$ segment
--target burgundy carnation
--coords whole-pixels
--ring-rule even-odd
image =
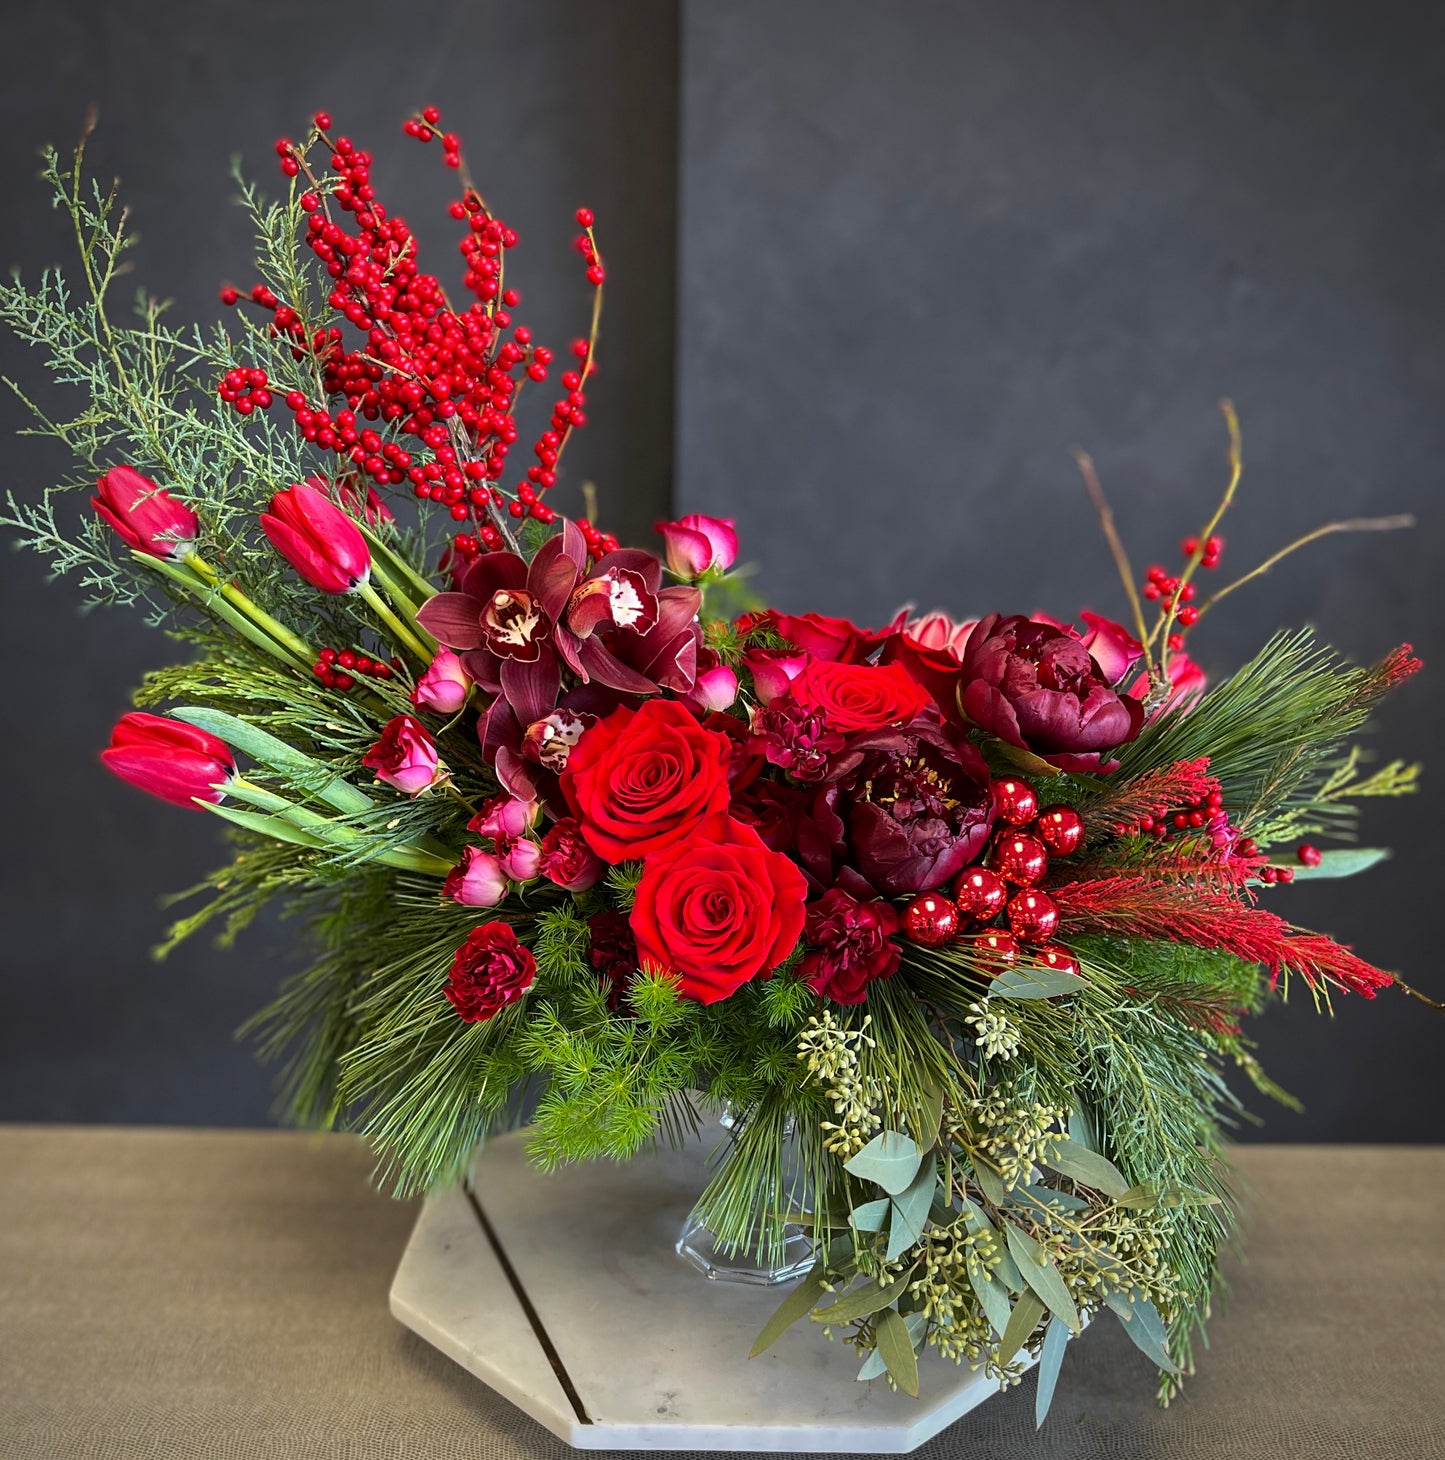
[[[820,781],[827,776],[833,756],[847,744],[844,734],[830,728],[823,711],[806,709],[784,693],[765,706],[758,706],[753,710],[751,745],[754,750],[798,781]]]
[[[734,792],[730,808],[732,816],[757,830],[765,846],[774,851],[792,853],[797,847],[800,821],[805,817],[813,793],[805,788],[774,781],[760,780],[740,792]]]
[[[521,997],[536,979],[536,965],[532,953],[519,942],[511,925],[495,920],[475,927],[456,953],[444,993],[464,1021],[476,1022],[488,1020]]]
[[[889,939],[899,928],[899,918],[894,908],[882,900],[860,901],[836,887],[806,909],[805,940],[809,946],[801,965],[802,978],[818,993],[840,1004],[857,1004],[865,1001],[868,983],[891,976],[900,963],[900,948]]]
[[[591,938],[589,960],[605,990],[609,1009],[616,1011],[620,1006],[630,985],[638,975],[638,958],[636,944],[627,914],[615,911],[603,911],[587,919]]]
[[[547,831],[541,843],[540,874],[569,892],[580,892],[594,886],[601,876],[603,863],[584,840],[579,822],[572,818],[561,818]]]
[[[1075,634],[1019,615],[1004,618],[994,613],[980,622],[971,633],[963,655],[958,703],[965,715],[984,730],[1013,745],[1032,751],[1065,771],[1099,770],[1105,753],[1137,736],[1144,719],[1139,702],[1117,695],[1103,671]]]

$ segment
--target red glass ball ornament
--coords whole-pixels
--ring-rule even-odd
[[[1068,856],[1078,849],[1084,839],[1085,827],[1083,819],[1077,811],[1066,805],[1053,805],[1040,812],[1035,833],[1052,855]]]
[[[1026,943],[1047,943],[1057,931],[1060,918],[1058,907],[1052,898],[1040,891],[1028,889],[1017,894],[1008,905],[1007,914],[1010,928],[1015,937]]]
[[[959,915],[956,905],[943,893],[933,892],[919,895],[910,902],[902,914],[902,931],[909,940],[927,947],[938,947],[950,941],[958,931]]]
[[[1038,796],[1032,785],[1022,778],[1011,776],[997,779],[993,783],[998,818],[1009,825],[1024,826],[1035,819],[1039,806]]]
[[[1007,881],[1022,886],[1033,886],[1043,878],[1048,866],[1048,852],[1043,842],[1036,837],[1023,833],[1006,833],[995,841],[988,859],[988,867]]]
[[[1076,976],[1080,976],[1080,965],[1076,957],[1065,947],[1059,944],[1046,944],[1030,950],[1030,956],[1034,962],[1051,972],[1064,973]]]
[[[1003,911],[1008,899],[1007,886],[997,874],[984,867],[973,867],[961,874],[954,884],[954,893],[959,913],[965,918],[980,922],[989,922]]]
[[[1018,961],[1021,953],[1020,945],[1010,933],[994,930],[989,930],[971,935],[965,940],[966,945],[992,975],[1014,966]]]

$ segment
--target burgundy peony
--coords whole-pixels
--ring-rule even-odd
[[[801,871],[787,857],[769,850],[752,828],[721,814],[668,850],[649,856],[636,893],[630,920],[642,964],[679,975],[681,995],[708,1004],[728,997],[741,985],[781,964],[795,947],[803,928],[807,887]]]
[[[213,734],[182,722],[143,712],[126,713],[113,730],[110,747],[101,753],[102,764],[122,779],[166,801],[191,809],[199,809],[196,800],[220,802],[225,784],[235,773],[235,765],[228,746]]]
[[[1144,721],[1139,702],[1118,695],[1081,641],[1070,632],[1017,614],[1006,618],[994,613],[978,623],[964,651],[958,695],[960,708],[970,721],[1006,742],[1030,750],[1066,772],[1099,770],[1107,752],[1136,737]]]
[[[444,994],[465,1022],[478,1022],[490,1019],[506,1007],[520,999],[535,980],[536,966],[532,953],[519,942],[513,929],[505,922],[488,922],[473,929],[466,941],[456,952]]]
[[[840,1004],[864,1003],[868,985],[875,979],[890,977],[900,964],[900,949],[889,938],[898,931],[899,919],[894,907],[880,900],[861,901],[835,887],[807,908],[804,937],[808,948],[801,965],[802,978],[818,993]]]
[[[302,482],[272,496],[269,512],[260,516],[261,527],[275,548],[308,583],[325,593],[340,594],[350,592],[369,577],[371,563],[370,554],[363,536],[348,514],[312,485]]]
[[[97,481],[97,495],[91,499],[95,511],[131,549],[160,558],[174,558],[199,536],[200,525],[195,513],[133,468],[124,465],[109,469]]]
[[[569,892],[581,892],[595,885],[602,875],[603,863],[587,844],[582,834],[579,823],[573,818],[561,818],[550,828],[542,839],[540,869],[541,875]]]
[[[941,729],[927,722],[918,722],[907,733],[878,738],[882,743],[863,752],[857,767],[840,787],[832,806],[838,833],[845,832],[853,863],[871,885],[889,897],[939,889],[979,856],[987,844],[996,813],[987,769],[977,750],[967,741],[952,742]]]
[[[649,698],[636,711],[621,707],[587,731],[572,751],[561,779],[561,789],[589,844],[604,861],[618,863],[662,851],[687,838],[707,818],[727,808],[728,770],[732,749],[728,739],[698,724],[680,703]]]
[[[381,738],[362,758],[362,764],[376,771],[376,779],[409,796],[416,796],[433,784],[438,774],[439,764],[436,747],[425,727],[411,715],[395,716],[384,728]]]

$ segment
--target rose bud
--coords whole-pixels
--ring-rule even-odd
[[[308,583],[324,592],[339,594],[350,592],[369,577],[371,561],[364,537],[347,513],[309,484],[299,483],[273,496],[269,512],[260,516],[261,527],[275,548]]]
[[[108,471],[97,480],[98,495],[91,499],[94,510],[132,550],[163,558],[175,557],[200,535],[200,523],[194,512],[171,496],[168,492],[129,466],[118,466]]]
[[[451,871],[444,882],[443,895],[463,905],[491,907],[503,902],[508,889],[508,882],[500,861],[495,855],[478,847],[469,847],[464,850],[462,859]]]
[[[738,690],[738,681],[736,673],[726,665],[719,664],[698,674],[689,698],[706,712],[719,712],[725,710],[736,701]]]
[[[755,696],[759,703],[766,705],[779,695],[787,691],[793,681],[811,661],[810,654],[776,650],[752,649],[744,655],[744,667],[752,674]]]
[[[465,705],[473,682],[466,673],[458,656],[449,649],[441,648],[419,680],[411,697],[413,705],[445,715],[455,714]]]
[[[437,777],[439,766],[436,748],[424,726],[413,717],[405,714],[393,718],[384,728],[381,738],[362,758],[362,764],[377,771],[376,778],[409,796],[415,796],[433,784]]]
[[[142,712],[125,714],[113,731],[110,747],[101,753],[101,761],[113,772],[133,785],[173,804],[199,810],[197,800],[221,802],[225,784],[236,772],[230,749],[219,738],[189,724]]]
[[[569,892],[580,892],[594,886],[602,875],[603,864],[582,837],[580,825],[574,818],[560,818],[548,831],[541,842],[540,874]]]
[[[514,881],[525,882],[535,879],[539,874],[541,859],[541,851],[537,843],[528,838],[520,837],[502,843],[501,867],[504,873]]]
[[[693,580],[708,572],[725,573],[737,559],[738,541],[733,520],[692,514],[670,523],[658,523],[656,531],[663,536],[668,567],[679,578]]]
[[[506,795],[497,795],[484,802],[478,813],[467,823],[468,830],[495,838],[509,838],[521,836],[536,824],[541,809],[537,802]]]

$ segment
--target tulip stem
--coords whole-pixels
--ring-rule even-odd
[[[284,647],[305,667],[309,667],[315,656],[311,648],[297,635],[256,604],[229,580],[223,580],[214,568],[197,554],[193,552],[186,555],[184,560],[208,585]]]
[[[389,607],[368,580],[364,579],[357,586],[356,590],[398,640],[412,651],[424,664],[430,662],[431,652]]]
[[[373,566],[384,581],[389,573],[394,573],[398,579],[405,581],[418,600],[423,602],[437,593],[437,588],[413,568],[404,555],[398,552],[368,523],[358,520],[356,524],[372,549]],[[379,557],[385,559],[385,572],[377,561]]]

